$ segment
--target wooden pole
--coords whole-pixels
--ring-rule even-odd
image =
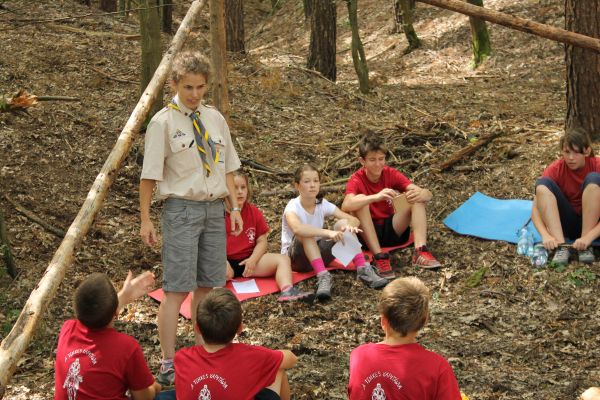
[[[504,13],[473,5],[467,3],[459,0],[417,0],[417,1],[482,19],[497,24],[535,35],[550,39],[555,41],[593,50],[600,53],[600,39],[594,38],[536,22]]]
[[[212,80],[212,99],[214,105],[223,115],[229,122],[229,103],[228,94],[227,71],[226,45],[225,30],[225,8],[223,0],[210,0],[210,23],[211,45],[211,61],[214,70]]]
[[[130,116],[118,139],[91,188],[85,201],[37,286],[32,292],[21,313],[8,336],[0,343],[0,400],[4,395],[9,381],[16,368],[17,363],[29,344],[39,321],[55,294],[68,268],[72,264],[74,251],[80,245],[99,211],[116,176],[152,104],[156,99],[157,93],[163,88],[175,54],[180,51],[192,28],[194,19],[205,4],[205,0],[195,0],[191,5],[152,79]]]

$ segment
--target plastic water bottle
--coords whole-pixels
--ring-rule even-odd
[[[527,241],[527,253],[526,255],[531,258],[533,257],[534,253],[535,244],[534,242],[533,233],[529,231],[528,230]]]
[[[528,255],[528,254],[530,242],[529,236],[530,238],[530,233],[527,227],[525,226],[519,230],[519,233],[517,245],[517,253],[520,255]],[[531,240],[531,244],[533,247],[533,240]]]
[[[538,244],[534,246],[533,253],[531,257],[531,263],[534,268],[541,268],[545,266],[547,262],[548,258],[548,253],[547,251],[542,244]]]

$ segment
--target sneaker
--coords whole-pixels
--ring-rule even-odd
[[[302,292],[296,287],[291,287],[291,288],[280,294],[277,299],[278,302],[301,301],[312,303],[314,300],[315,295],[311,292]]]
[[[364,283],[369,287],[375,289],[379,289],[385,287],[389,281],[385,278],[378,275],[375,270],[370,264],[367,264],[363,267],[357,267],[357,279],[361,280]]]
[[[590,246],[588,248],[584,250],[578,251],[578,258],[579,262],[589,264],[591,264],[595,262],[595,258],[593,250]]]
[[[425,245],[415,249],[415,253],[413,256],[413,267],[419,267],[425,269],[434,269],[439,268],[442,266],[436,258],[430,253]]]
[[[569,247],[563,246],[559,246],[555,251],[554,255],[552,259],[551,263],[558,266],[566,266],[569,262],[570,255],[570,251]]]
[[[316,298],[321,301],[323,301],[331,299],[332,275],[327,271],[317,275],[318,283],[316,293]]]
[[[374,255],[373,259],[377,271],[376,271],[379,276],[390,280],[395,278],[395,274],[391,266],[389,253],[379,253]]]
[[[156,379],[159,384],[163,387],[170,387],[174,386],[175,372],[172,361],[171,363],[167,363],[165,368],[165,364],[161,364],[158,375]]]

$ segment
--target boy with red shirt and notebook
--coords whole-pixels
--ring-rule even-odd
[[[414,236],[415,252],[413,259],[413,266],[430,269],[442,267],[426,246],[427,234],[426,204],[432,199],[432,193],[427,189],[417,186],[397,170],[386,165],[388,151],[380,137],[368,134],[359,145],[359,161],[362,167],[350,177],[346,187],[346,195],[342,205],[342,210],[354,214],[360,221],[361,237],[372,253],[380,276],[393,279],[395,275],[389,262],[389,254],[381,252],[381,247],[396,246],[403,244],[409,239],[411,228]]]
[[[350,372],[348,388],[349,400],[397,399],[442,400],[460,400],[461,396],[457,382],[451,367],[447,360],[441,356],[426,349],[417,343],[417,334],[427,322],[429,313],[429,290],[417,277],[409,277],[394,280],[384,288],[378,308],[381,316],[381,326],[386,335],[382,342],[364,344],[353,350],[350,356]]]
[[[212,399],[227,400],[290,400],[290,392],[286,371],[297,363],[297,357],[288,350],[272,350],[264,347],[231,342],[243,329],[241,304],[232,292],[223,288],[216,288],[207,294],[201,301],[197,310],[195,330],[202,336],[203,344],[181,349],[176,354],[174,360],[177,399],[182,400]]]

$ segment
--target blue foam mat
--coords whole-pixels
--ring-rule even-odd
[[[476,193],[445,219],[444,224],[459,234],[475,236],[480,238],[492,240],[501,240],[512,243],[516,243],[518,238],[518,230],[529,221],[532,209],[532,200],[503,200],[490,197],[476,191]],[[533,223],[529,223],[530,228],[534,235],[534,239],[537,243],[542,240]]]

